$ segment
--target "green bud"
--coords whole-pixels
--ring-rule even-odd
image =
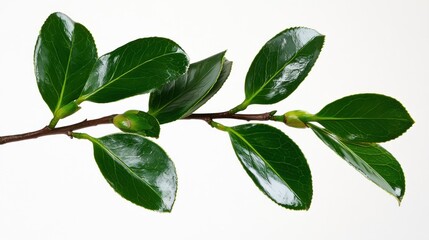
[[[58,109],[54,112],[54,116],[49,125],[50,128],[54,128],[60,119],[66,118],[67,117],[73,114],[79,110],[80,108],[78,104],[74,101],[72,102],[71,102]]]
[[[300,110],[293,110],[295,111],[291,111],[284,114],[284,120],[285,124],[291,127],[300,128],[307,128],[306,121],[307,123],[307,119],[309,119],[313,115],[307,112]]]
[[[113,124],[118,128],[124,132],[135,133],[144,136],[155,137],[159,137],[160,129],[159,123],[157,119],[148,113],[136,110],[129,110],[122,114],[116,115],[113,119]]]
[[[55,112],[55,117],[59,119],[62,119],[71,115],[78,111],[80,108],[77,104],[77,103],[73,101],[66,105],[60,108],[56,111]]]

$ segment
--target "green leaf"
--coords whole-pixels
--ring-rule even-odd
[[[275,202],[280,205],[287,208],[299,210],[306,209],[310,207],[312,195],[312,188],[311,173],[309,167],[305,158],[298,146],[288,137],[284,133],[277,129],[268,125],[258,124],[246,124],[224,129],[229,132],[232,144],[236,154],[242,165],[259,189]]]
[[[401,166],[389,152],[377,144],[373,143],[364,143],[350,142],[340,139],[325,129],[320,128],[312,124],[308,124],[311,128],[322,141],[357,170],[374,183],[395,197],[400,202],[405,192],[405,178]]]
[[[174,165],[163,149],[153,142],[141,136],[132,134],[114,134],[99,138],[94,138],[86,134],[74,133],[73,137],[87,139],[93,143],[94,151],[94,156],[100,170],[107,181],[116,192],[126,199],[138,205],[148,209],[164,212],[170,212],[174,203],[177,187],[177,178]]]
[[[395,99],[383,95],[375,94],[358,94],[345,97],[335,101],[329,104],[313,117],[308,120],[312,121],[316,121],[336,135],[348,141],[363,142],[384,142],[395,138],[399,136],[412,126],[414,122],[404,107]]]
[[[34,60],[36,78],[39,90],[44,100],[54,115],[57,110],[78,98],[83,88],[91,70],[97,58],[97,53],[94,41],[90,33],[83,25],[76,23],[67,16],[61,13],[53,13],[47,19],[42,27],[35,47]]]
[[[118,128],[124,132],[135,133],[139,135],[158,138],[160,133],[160,125],[157,119],[151,115],[145,112],[136,110],[129,110],[122,114],[116,115],[113,119],[113,124]]]
[[[229,76],[231,71],[232,65],[232,61],[228,61],[227,59],[224,59],[223,65],[219,77],[218,77],[216,82],[210,90],[207,95],[206,95],[198,102],[196,104],[193,108],[193,109],[189,114],[193,113],[196,110],[204,104],[216,94],[220,89]]]
[[[178,79],[167,84],[151,93],[149,104],[149,113],[155,116],[160,123],[166,123],[188,116],[203,104],[219,90],[229,73],[229,71],[225,71],[223,75],[220,77],[221,72],[225,64],[230,71],[230,65],[224,59],[225,52],[220,53],[198,62],[191,64],[186,74]]]
[[[176,79],[184,74],[188,67],[189,61],[187,56],[183,50],[175,43],[168,39],[155,37],[139,39],[130,42],[119,48],[99,58],[95,65],[83,90],[78,100],[79,103],[86,100],[98,103],[105,103],[115,101],[136,95],[145,93],[160,87],[168,82]]]
[[[245,94],[246,96],[245,105],[252,104],[272,104],[283,100],[295,90],[308,74],[318,57],[324,42],[324,36],[311,29],[299,27],[287,29],[279,33],[265,44],[256,56],[251,65],[247,74],[245,84]]]

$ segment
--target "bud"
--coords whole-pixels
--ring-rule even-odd
[[[122,114],[116,115],[113,119],[113,124],[118,128],[124,132],[135,133],[144,136],[159,138],[160,128],[159,123],[157,119],[148,113],[136,110],[129,110]]]
[[[52,129],[53,128],[55,127],[59,120],[67,117],[73,114],[79,110],[80,108],[78,104],[74,101],[65,105],[58,109],[54,112],[54,116],[50,123],[48,127]]]
[[[295,111],[291,111],[284,114],[284,120],[285,124],[291,127],[300,128],[307,128],[307,127],[306,123],[308,118],[309,118],[314,115],[307,112],[300,110],[293,110]]]
[[[56,119],[62,119],[71,115],[78,111],[80,108],[75,101],[73,101],[56,110],[54,114]]]

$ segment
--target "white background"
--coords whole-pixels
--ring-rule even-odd
[[[246,112],[262,112],[276,109],[280,112],[301,109],[315,113],[330,101],[355,93],[374,92],[395,97],[406,106],[416,123],[409,131],[394,141],[383,144],[401,163],[406,176],[407,189],[400,208],[395,199],[367,180],[320,142],[310,130],[298,130],[275,124],[297,142],[306,156],[312,171],[314,192],[310,211],[291,211],[278,206],[260,192],[244,171],[235,156],[226,134],[197,121],[180,121],[163,126],[159,142],[175,162],[179,179],[177,198],[171,215],[154,212],[136,206],[118,196],[104,180],[93,159],[91,144],[81,140],[71,140],[64,136],[54,136],[0,146],[0,239],[428,239],[429,209],[428,205],[429,161],[427,138],[429,131],[428,125],[429,27],[429,2],[423,0],[397,1],[248,1],[135,1],[43,0],[25,1],[2,1],[0,9],[0,136],[39,129],[49,122],[52,115],[39,94],[33,72],[33,49],[40,27],[51,12],[60,11],[86,26],[93,33],[100,55],[139,37],[158,36],[170,38],[180,44],[194,62],[227,49],[227,58],[234,61],[232,74],[222,90],[199,111],[204,112],[226,111],[244,99],[243,85],[248,66],[263,44],[280,31],[293,26],[311,27],[326,35],[324,49],[309,76],[289,98],[273,106],[252,106]],[[147,96],[141,96],[105,106],[84,102],[82,110],[59,124],[69,124],[88,118],[93,118],[130,109],[147,109]],[[100,137],[116,130],[104,126],[86,131]],[[229,125],[240,124],[234,121],[222,121]]]

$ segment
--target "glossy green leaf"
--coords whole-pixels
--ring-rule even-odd
[[[97,58],[97,53],[95,43],[90,33],[83,25],[76,23],[64,14],[60,13],[53,13],[47,19],[43,25],[38,38],[35,48],[34,57],[35,72],[39,90],[43,98],[53,113],[65,105],[77,99],[81,92],[92,68]]]
[[[129,110],[122,114],[116,115],[113,119],[113,124],[118,128],[124,132],[135,133],[139,135],[158,138],[160,133],[160,125],[157,119],[151,115],[145,112],[136,110]]]
[[[268,125],[260,124],[246,124],[226,129],[229,133],[232,144],[236,154],[242,165],[259,189],[275,202],[280,205],[287,208],[300,210],[309,208],[311,203],[312,195],[312,188],[311,173],[309,167],[305,158],[298,146],[288,137],[284,133],[277,129]]]
[[[394,99],[383,95],[375,94],[358,94],[342,98],[331,103],[326,106],[310,120],[316,121],[322,125],[331,132],[345,140],[359,142],[381,142],[393,139],[401,135],[409,128],[413,125],[413,120],[401,103]]]
[[[93,143],[94,151],[94,156],[100,170],[107,181],[116,192],[126,199],[138,205],[149,209],[163,212],[167,212],[171,211],[175,198],[177,186],[177,178],[174,165],[163,149],[153,142],[141,136],[132,134],[114,134],[99,138],[94,138],[84,134],[75,133],[73,137],[88,139]]]
[[[220,77],[221,71],[226,63],[224,58],[225,52],[223,52],[198,62],[191,64],[186,74],[178,79],[167,84],[151,93],[149,104],[149,113],[155,116],[160,123],[166,123],[188,116],[203,104],[212,96],[216,93],[228,76],[227,71]]]
[[[328,131],[312,124],[308,124],[311,128],[322,141],[357,170],[370,180],[383,189],[394,196],[400,201],[401,201],[405,191],[405,178],[401,166],[389,152],[377,144],[373,143],[361,143],[345,141],[337,137]]]
[[[279,33],[265,44],[256,56],[250,67],[246,77],[245,86],[246,104],[272,104],[282,100],[288,96],[295,90],[308,74],[318,57],[324,42],[324,36],[312,29],[299,27],[287,29]]]
[[[218,92],[225,82],[229,76],[232,68],[232,61],[228,61],[227,59],[224,59],[223,65],[219,77],[218,77],[216,82],[207,94],[198,102],[196,104],[193,108],[193,110],[189,113],[192,113],[204,104],[210,99]]]
[[[139,39],[130,42],[119,48],[103,56],[98,59],[78,100],[80,102],[87,100],[99,103],[105,103],[115,101],[136,95],[145,93],[160,87],[168,82],[176,79],[183,75],[186,71],[189,63],[188,58],[184,51],[175,43],[168,39],[155,37]]]

